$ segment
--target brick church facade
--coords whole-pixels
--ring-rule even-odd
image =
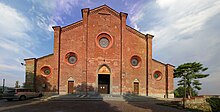
[[[153,36],[149,34],[143,34],[127,25],[126,24],[127,14],[122,12],[119,13],[106,5],[104,5],[91,10],[87,8],[81,10],[82,14],[82,20],[79,21],[64,27],[56,26],[53,27],[54,31],[54,53],[38,58],[33,58],[25,59],[26,67],[26,85],[38,91],[42,91],[46,93],[56,93],[60,94],[77,93],[82,94],[86,93],[91,94],[97,93],[106,94],[136,94],[145,96],[168,97],[173,97],[173,78],[174,66],[169,64],[165,64],[154,59],[152,59],[152,42]]]

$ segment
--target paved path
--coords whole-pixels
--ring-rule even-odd
[[[151,103],[143,102],[133,102],[129,103],[122,101],[45,101],[47,102],[43,102],[35,104],[25,106],[11,109],[3,111],[4,112],[27,112],[25,111],[32,112],[183,112],[183,111],[168,107],[164,106],[156,105]]]
[[[102,96],[99,98],[104,97],[115,98],[115,100],[90,100],[87,98],[93,98],[95,97],[87,96],[73,96],[69,95],[71,96],[67,96],[57,97],[59,96],[49,98],[49,100],[34,100],[20,101],[4,102],[8,104],[5,104],[1,102],[4,106],[0,106],[0,111],[5,112],[57,112],[184,112],[181,110],[165,106],[158,105],[155,103],[161,102],[165,102],[163,101],[152,98],[141,97],[131,96],[124,98],[123,97],[124,101],[120,101],[121,97],[122,96],[109,96],[111,95],[106,96]],[[80,98],[85,97],[83,98],[88,100],[69,100],[68,98],[76,99]],[[10,104],[11,102],[12,104],[8,106],[6,105]],[[15,103],[17,105],[11,105]]]

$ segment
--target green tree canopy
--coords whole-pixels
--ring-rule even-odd
[[[15,88],[20,88],[19,81],[16,81],[15,84]]]
[[[197,90],[201,90],[201,88],[202,82],[201,84],[199,80],[200,78],[204,78],[210,75],[201,73],[205,71],[209,68],[205,68],[204,69],[203,64],[202,64],[198,62],[195,62],[191,63],[185,63],[177,67],[174,71],[174,78],[181,78],[178,82],[178,86],[183,86],[183,88],[185,83],[186,92],[187,96],[192,96],[192,91]]]
[[[184,97],[184,87],[182,86],[180,86],[174,90],[174,96],[178,98],[180,98]],[[192,92],[192,96],[198,96],[198,94],[196,90],[193,90]]]

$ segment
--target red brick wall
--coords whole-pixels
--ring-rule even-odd
[[[67,92],[68,88],[68,79],[70,78],[74,79],[74,87],[75,85],[79,85],[87,80],[84,79],[86,78],[84,73],[86,64],[85,63],[85,40],[83,40],[83,30],[82,25],[80,25],[76,27],[66,31],[62,31],[61,33],[60,44],[60,83],[59,88],[60,86],[60,92]],[[69,64],[67,60],[66,59],[66,54],[70,52],[74,52],[77,56],[77,62],[74,64],[73,65]]]
[[[173,94],[174,88],[174,68],[175,70],[174,66],[167,64],[167,68],[168,78],[167,77],[168,81],[168,85],[167,83],[168,87],[168,94]]]
[[[35,90],[35,82],[36,72],[35,74],[36,70],[35,72],[36,64],[36,59],[34,58],[32,59],[25,59],[26,69],[25,85],[25,86],[31,89]]]
[[[166,90],[166,67],[165,65],[154,60],[152,60],[152,73],[151,73],[152,75],[149,76],[149,79],[151,83],[149,83],[149,93],[152,94],[164,94],[165,96]],[[156,80],[153,75],[154,75],[154,74],[157,70],[158,71],[162,73],[162,79],[160,80]]]
[[[42,84],[46,83],[49,88],[43,91],[58,91],[61,93],[67,93],[68,89],[68,80],[74,80],[74,87],[82,87],[82,92],[86,92],[86,87],[82,84],[88,84],[88,87],[92,87],[88,91],[97,91],[98,83],[98,70],[101,66],[105,64],[109,67],[111,72],[110,77],[110,94],[130,93],[134,93],[134,81],[139,82],[139,94],[143,95],[150,94],[148,95],[157,94],[166,95],[166,89],[168,89],[167,93],[171,93],[173,90],[173,66],[164,64],[161,63],[152,59],[152,35],[144,35],[132,28],[126,25],[127,14],[123,13],[117,13],[105,6],[104,7],[91,10],[87,9],[82,9],[82,20],[78,22],[72,24],[61,28],[60,26],[53,27],[54,31],[54,55],[44,57],[37,60],[36,75],[37,78],[36,81],[37,88],[43,90]],[[104,49],[99,46],[97,41],[97,37],[103,33],[108,34],[112,39],[112,44],[110,48]],[[72,65],[67,62],[66,58],[66,54],[70,52],[74,52],[77,56],[77,63]],[[48,77],[42,77],[40,69],[44,66],[50,66],[52,69],[52,75]],[[131,64],[131,57],[135,55],[141,58],[141,62],[140,66],[135,68]],[[160,71],[162,74],[162,79],[158,81],[154,79],[153,75],[155,71]],[[166,84],[166,74],[168,73],[167,78],[168,84]],[[26,64],[32,66],[27,61]],[[26,69],[27,71],[30,69]]]
[[[133,93],[134,90],[133,85],[135,79],[139,80],[139,93],[145,95],[146,93],[146,40],[143,38],[142,38],[133,32],[129,31],[131,30],[126,30],[126,34],[125,38],[123,38],[123,75],[123,92],[128,93]],[[130,61],[132,56],[134,56],[134,55],[138,56],[141,58],[141,62],[139,67],[138,68],[134,68],[131,64]]]
[[[99,13],[94,13],[90,12],[89,14],[88,21],[88,52],[87,50],[88,56],[88,70],[87,74],[88,78],[88,84],[90,85],[94,85],[95,89],[97,89],[98,83],[97,78],[98,80],[97,72],[98,68],[102,65],[105,64],[109,67],[111,71],[110,78],[110,87],[111,85],[110,93],[119,93],[120,91],[120,51],[121,47],[120,40],[121,36],[120,23],[120,18],[105,10],[100,10]],[[113,43],[111,47],[109,48],[104,50],[97,45],[96,42],[96,38],[100,33],[105,33],[109,35],[113,39]]]
[[[51,92],[56,92],[58,89],[58,80],[57,76],[58,77],[55,70],[55,65],[56,63],[54,61],[54,56],[53,54],[51,55],[37,59],[36,74],[36,88],[38,91]],[[42,73],[41,68],[45,66],[47,66],[51,68],[51,73],[52,71],[51,75],[47,76],[42,75]],[[43,87],[43,85],[44,83],[46,87]]]

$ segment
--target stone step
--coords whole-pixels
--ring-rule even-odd
[[[48,98],[51,100],[63,100],[61,101],[66,100],[83,100],[81,101],[87,100],[85,101],[90,100],[105,100],[120,101],[135,102],[151,102],[158,101],[158,99],[150,97],[145,96],[141,96],[127,95],[118,95],[104,94],[98,95],[100,94],[96,95],[85,95],[75,94],[73,95],[57,95],[59,96]]]

